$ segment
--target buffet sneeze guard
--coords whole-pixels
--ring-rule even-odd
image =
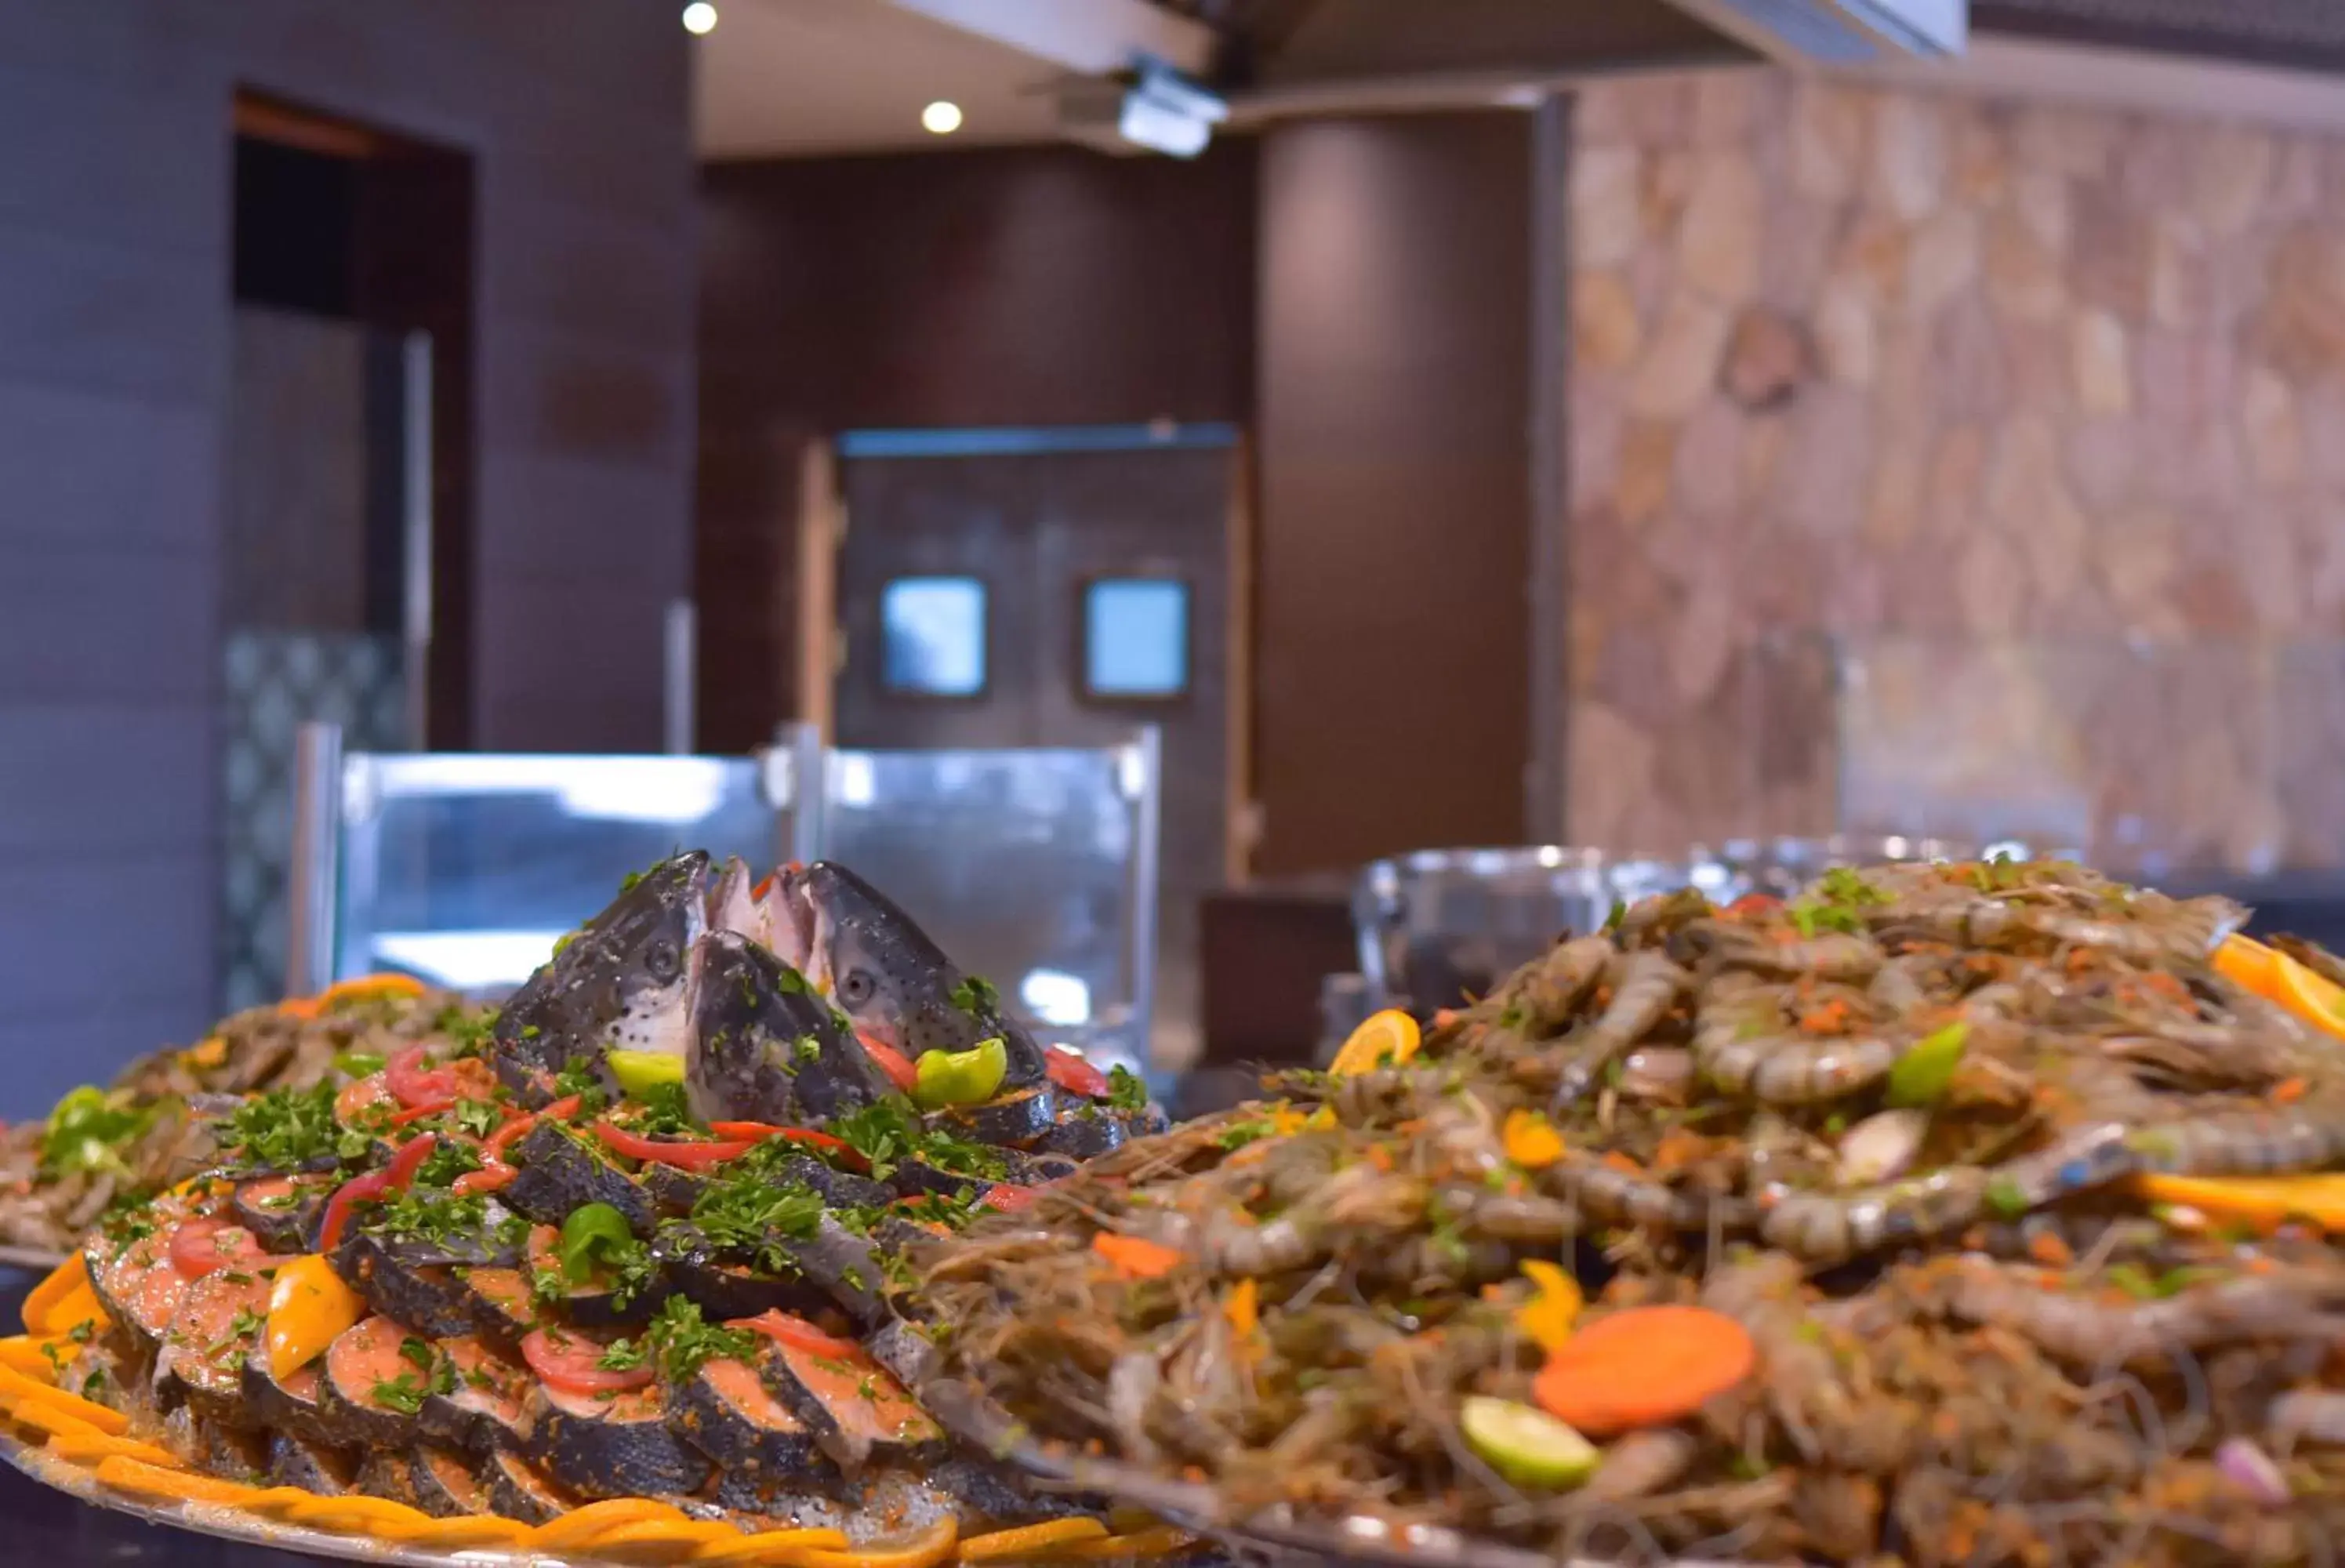
[[[606,904],[621,878],[686,847],[740,857],[761,871],[781,862],[837,858],[886,888],[961,967],[995,981],[1006,1004],[1042,1036],[1145,1071],[1153,998],[1161,760],[1152,727],[1113,747],[886,752],[825,748],[813,726],[785,725],[774,745],[747,757],[345,753],[333,725],[304,725],[298,742],[287,995],[312,995],[337,978],[391,968],[483,996],[510,990],[546,959],[558,937]]]

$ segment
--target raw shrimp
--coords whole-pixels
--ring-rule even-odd
[[[1663,1428],[1634,1431],[1609,1446],[1597,1471],[1581,1488],[1578,1496],[1594,1502],[1615,1502],[1651,1495],[1672,1488],[1691,1467],[1700,1445],[1687,1432]]]
[[[2276,1440],[2288,1447],[2302,1441],[2327,1446],[2345,1446],[2345,1391],[2324,1389],[2303,1389],[2284,1393],[2272,1401],[2265,1422]]]
[[[1910,1044],[1870,1036],[1818,1037],[1786,1035],[1747,1037],[1722,1021],[1720,1027],[1698,1030],[1694,1048],[1703,1074],[1722,1091],[1780,1108],[1815,1104],[1862,1091],[1884,1079]]]
[[[2017,918],[2026,929],[2069,946],[2096,949],[2139,961],[2153,963],[2168,959],[2202,960],[2228,935],[2245,923],[2246,909],[2224,897],[2207,897],[2177,903],[2143,895],[2138,913],[2154,916],[2148,919],[2115,920],[2050,908],[2029,908],[2020,912]]]
[[[1815,936],[1777,936],[1740,926],[1721,926],[1714,933],[1710,961],[1719,967],[1745,970],[1789,978],[1802,977],[1861,983],[1868,980],[1881,966],[1886,955],[1870,936],[1850,933],[1830,932]]]
[[[2199,1176],[2257,1175],[2322,1169],[2345,1160],[2345,1114],[2333,1108],[2301,1106],[2285,1108],[2231,1111],[2134,1130],[2125,1143],[2142,1171]]]
[[[1572,1239],[1587,1228],[1579,1209],[1558,1199],[1536,1194],[1494,1191],[1486,1188],[1456,1186],[1442,1188],[1436,1194],[1436,1211],[1468,1236],[1484,1237],[1518,1244],[1555,1244]]]
[[[1639,951],[1628,955],[1619,966],[1617,984],[1609,1006],[1584,1035],[1574,1041],[1578,1054],[1564,1068],[1554,1098],[1558,1107],[1583,1098],[1614,1058],[1638,1042],[1690,983],[1692,977],[1660,952]]]
[[[1662,1229],[1702,1232],[1717,1222],[1731,1232],[1748,1229],[1751,1217],[1751,1206],[1741,1199],[1680,1191],[1667,1183],[1579,1157],[1569,1157],[1541,1174],[1582,1212],[1591,1217]]]
[[[1620,1060],[1620,1068],[1615,1087],[1623,1097],[1669,1105],[1684,1105],[1695,1080],[1695,1059],[1690,1050],[1681,1047],[1644,1047],[1631,1051]]]
[[[1984,1211],[1991,1181],[1988,1172],[1974,1168],[1949,1168],[1923,1176],[1846,1193],[1817,1193],[1771,1189],[1761,1194],[1761,1234],[1769,1243],[1812,1263],[1835,1263],[1887,1245],[1925,1240],[1960,1230],[1976,1220]]]
[[[2057,1359],[2086,1367],[2114,1367],[2156,1361],[2179,1351],[2249,1340],[2330,1337],[2345,1328],[2345,1318],[2323,1310],[2320,1295],[2280,1276],[2251,1276],[2192,1288],[2170,1299],[2119,1304],[2102,1301],[1974,1257],[1951,1260],[1947,1310],[1967,1320],[2013,1329]]]
[[[1565,1023],[1603,976],[1617,952],[1609,936],[1599,934],[1569,939],[1556,946],[1533,967],[1523,971],[1518,984],[1509,987],[1501,1000],[1524,1038],[1541,1038]]]

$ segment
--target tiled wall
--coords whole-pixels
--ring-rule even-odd
[[[2208,122],[1843,86],[1757,68],[1599,85],[1579,96],[1571,173],[1569,828],[1575,840],[1627,846],[1847,826],[2068,835],[2116,863],[2334,864],[2345,860],[2345,813],[2327,803],[2341,730],[2321,715],[2345,700],[2345,141]]]

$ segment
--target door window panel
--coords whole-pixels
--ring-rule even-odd
[[[1190,596],[1186,582],[1148,578],[1101,578],[1084,586],[1083,681],[1085,695],[1094,699],[1169,699],[1185,695],[1189,687]]]
[[[919,696],[973,697],[983,694],[987,683],[987,593],[984,582],[973,577],[898,577],[886,583],[881,593],[881,618],[884,639],[883,683],[892,693]]]

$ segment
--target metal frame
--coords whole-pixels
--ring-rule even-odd
[[[287,895],[289,941],[285,995],[315,996],[336,977],[344,875],[364,875],[364,870],[341,865],[343,831],[360,799],[370,792],[371,754],[345,753],[340,726],[310,722],[299,726],[295,748],[292,841]],[[1120,791],[1132,808],[1134,840],[1127,877],[1132,912],[1126,952],[1136,1057],[1144,1068],[1149,1065],[1154,1019],[1162,784],[1162,732],[1152,723],[1111,749]],[[777,728],[773,744],[757,754],[762,791],[776,817],[777,859],[804,863],[820,858],[828,839],[827,798],[832,748],[826,746],[818,725],[793,723]]]

